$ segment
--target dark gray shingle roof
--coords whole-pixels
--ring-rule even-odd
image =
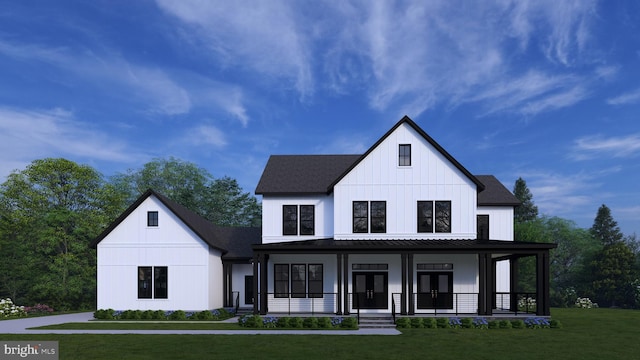
[[[516,206],[520,205],[520,201],[496,178],[492,175],[479,175],[475,176],[485,185],[485,190],[479,193],[478,192],[477,202],[479,206]]]

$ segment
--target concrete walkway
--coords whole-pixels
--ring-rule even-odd
[[[153,334],[157,335],[176,334],[221,335],[398,335],[402,333],[395,329],[370,329],[348,330],[233,330],[29,330],[29,328],[66,323],[77,322],[86,322],[93,319],[93,313],[89,312],[87,313],[82,313],[7,320],[0,321],[0,334]]]

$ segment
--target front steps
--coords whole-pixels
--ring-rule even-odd
[[[395,329],[396,326],[393,320],[392,316],[388,315],[388,316],[383,315],[375,316],[362,316],[361,314],[359,322],[359,329],[385,328],[391,328]]]

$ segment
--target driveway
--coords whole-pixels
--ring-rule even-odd
[[[370,329],[348,330],[27,330],[29,328],[73,322],[84,322],[93,319],[93,312],[27,318],[0,321],[0,338],[2,334],[154,334],[158,335],[167,334],[194,334],[225,335],[255,335],[259,334],[268,335],[307,335],[311,334],[316,335],[398,335],[402,333],[395,329]]]

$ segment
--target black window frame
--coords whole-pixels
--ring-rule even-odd
[[[147,214],[147,226],[150,227],[158,227],[159,225],[159,212],[157,211],[148,211]]]
[[[291,298],[305,298],[307,293],[307,268],[306,264],[291,264]]]
[[[298,235],[298,205],[283,205],[282,208],[283,219],[282,217],[283,225],[283,230],[282,228],[283,235]]]
[[[307,268],[308,274],[307,278],[308,288],[308,298],[323,298],[323,264],[308,264]],[[312,272],[312,268],[313,266],[316,270]]]
[[[288,298],[290,293],[289,282],[289,264],[274,264],[274,298]],[[287,269],[284,271],[281,269]]]
[[[386,233],[386,201],[370,201],[370,233]]]
[[[417,201],[417,233],[433,233],[433,201]]]
[[[154,268],[154,281],[153,279],[154,297],[156,299],[168,299],[168,266],[158,266]]]
[[[153,295],[152,288],[153,290],[152,266],[140,266],[137,268],[138,288],[138,299],[152,299]]]
[[[434,201],[434,233],[451,233],[452,229],[451,201]],[[443,206],[447,206],[447,210],[443,210]],[[443,213],[446,216],[442,216]]]
[[[398,151],[398,166],[411,166],[411,144],[399,144]]]
[[[300,205],[299,215],[300,227],[300,235],[315,235],[315,205]]]
[[[353,201],[352,205],[353,233],[369,233],[369,214],[368,201]]]

